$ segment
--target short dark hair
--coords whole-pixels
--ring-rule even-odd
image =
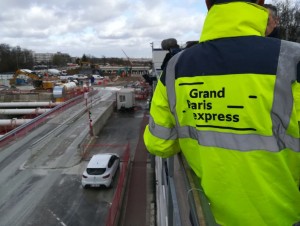
[[[264,4],[263,6],[268,9],[270,9],[271,12],[273,16],[277,17],[278,13],[277,12],[277,7],[271,4]]]

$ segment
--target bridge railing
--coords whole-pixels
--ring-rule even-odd
[[[83,95],[81,95],[67,101],[62,103],[63,104],[58,105],[50,110],[36,117],[29,122],[21,125],[14,129],[10,131],[1,137],[0,138],[0,147],[4,146],[12,140],[16,139],[25,135],[32,130],[38,127],[39,126],[49,118],[49,116],[75,104],[83,100]]]
[[[189,225],[198,226],[217,226],[213,215],[210,208],[209,202],[202,189],[199,179],[191,169],[182,155],[178,155],[171,158],[163,159],[155,156],[156,168],[156,179],[157,183],[156,187],[157,207],[157,225],[166,226],[185,226]]]
[[[126,184],[126,179],[128,176],[128,169],[130,162],[130,148],[129,144],[127,144],[126,149],[122,158],[122,163],[120,169],[120,175],[119,177],[117,186],[115,190],[113,199],[110,206],[107,216],[106,222],[105,224],[106,226],[110,226],[117,225],[118,219],[119,216],[121,211],[122,201],[124,195]]]

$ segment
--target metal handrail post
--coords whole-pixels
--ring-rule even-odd
[[[168,203],[168,211],[169,221],[169,225],[177,226],[181,226],[181,220],[179,208],[178,203],[178,199],[176,194],[176,190],[174,180],[174,156],[169,158],[168,158],[167,162],[168,172],[168,192],[169,196]]]

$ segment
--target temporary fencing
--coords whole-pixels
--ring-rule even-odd
[[[130,161],[130,148],[129,144],[127,144],[126,149],[124,153],[120,170],[120,174],[118,182],[113,199],[107,217],[106,222],[106,226],[112,226],[116,225],[118,220],[118,216],[120,215],[120,210],[121,208],[123,195],[125,191],[126,179],[127,174],[128,170],[128,166]]]

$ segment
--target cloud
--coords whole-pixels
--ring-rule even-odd
[[[160,1],[156,0],[151,1],[145,0],[88,0],[82,1],[72,0],[53,0],[49,1],[31,0],[4,0],[0,2],[0,7],[2,12],[0,16],[0,25],[2,29],[0,30],[1,42],[13,46],[17,46],[38,52],[58,52],[68,53],[72,56],[80,56],[87,54],[98,57],[105,56],[109,57],[114,56],[119,57],[123,57],[122,48],[132,57],[151,57],[151,53],[150,42],[159,43],[165,38],[174,37],[180,42],[185,42],[191,40],[198,40],[200,35],[206,12],[204,5],[195,0],[189,0],[185,1],[173,0]]]

